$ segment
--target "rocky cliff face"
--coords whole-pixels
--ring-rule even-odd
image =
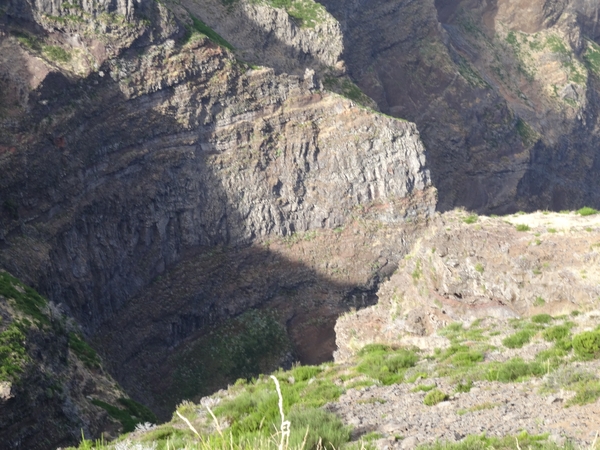
[[[436,198],[425,163],[425,152],[415,125],[373,113],[338,95],[325,93],[310,69],[301,76],[277,75],[271,68],[252,68],[195,30],[196,23],[176,6],[144,1],[100,4],[52,2],[10,4],[3,14],[2,133],[0,140],[1,190],[0,264],[29,281],[56,302],[62,302],[93,337],[108,361],[115,357],[114,372],[127,387],[141,387],[125,368],[142,360],[144,373],[161,365],[147,355],[156,352],[163,356],[251,307],[285,305],[281,282],[306,266],[305,274],[288,284],[314,290],[327,284],[328,270],[312,270],[304,254],[285,259],[265,248],[265,243],[286,238],[292,243],[319,230],[342,229],[360,218],[382,229],[427,217],[435,208]],[[315,329],[332,330],[332,322],[356,291],[362,302],[386,266],[392,267],[397,259],[386,260],[387,249],[377,249],[361,260],[370,269],[353,278],[332,288],[321,306],[325,320]],[[253,293],[253,284],[237,277],[229,259],[223,267],[223,252],[257,270],[275,262],[278,273]],[[301,314],[292,308],[280,318],[283,323]],[[205,275],[220,270],[228,274],[218,282]],[[125,334],[139,322],[146,332]],[[144,384],[135,394],[145,397],[150,387]],[[335,62],[335,47],[323,60]],[[326,255],[316,248],[314,257],[324,260]],[[169,285],[158,284],[159,276],[169,280]],[[267,265],[255,254],[263,250]],[[301,337],[300,328],[290,332]],[[360,245],[368,245],[364,234]]]
[[[105,372],[97,355],[82,339],[76,324],[64,315],[56,304],[49,303],[33,290],[5,272],[0,271],[0,382],[0,449],[45,449],[71,445],[79,441],[83,433],[86,437],[97,436],[103,433],[106,438],[114,437],[124,430],[121,425],[110,417],[104,409],[98,406],[98,402],[121,409],[119,399],[129,401],[113,379]],[[129,417],[133,423],[145,420]]]
[[[501,218],[478,217],[460,212],[444,213],[429,225],[398,267],[398,271],[382,284],[378,292],[379,304],[345,316],[336,323],[337,360],[345,360],[364,345],[375,342],[384,343],[399,341],[429,349],[439,346],[440,340],[427,337],[437,330],[457,320],[473,321],[478,318],[493,317],[500,319],[533,315],[542,312],[558,315],[578,311],[593,311],[597,309],[600,296],[598,261],[600,257],[598,235],[600,220],[597,216],[582,217],[574,214],[538,213],[526,215],[517,214]]]
[[[477,2],[465,1],[385,2],[325,1],[321,2],[339,22],[343,37],[343,59],[349,74],[385,113],[415,121],[429,150],[433,181],[440,193],[440,209],[445,210],[457,205],[494,212],[539,208],[562,209],[599,204],[597,180],[598,160],[595,150],[598,142],[597,96],[599,67],[594,59],[597,52],[597,6],[590,1],[538,2],[502,1]]]

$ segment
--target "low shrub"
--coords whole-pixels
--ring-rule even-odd
[[[518,348],[522,348],[526,344],[530,342],[532,336],[535,335],[535,331],[528,329],[525,329],[518,331],[512,335],[507,337],[503,339],[502,343],[505,347],[513,349]]]
[[[476,214],[472,214],[467,217],[463,219],[463,222],[467,224],[472,224],[478,221],[478,217]]]
[[[436,389],[429,392],[428,392],[423,401],[425,405],[429,406],[433,406],[439,403],[448,399],[448,395],[438,389]]]
[[[580,209],[577,212],[579,215],[584,216],[594,215],[598,213],[598,210],[595,209],[590,207],[584,207]]]
[[[309,380],[317,375],[322,372],[322,369],[316,366],[298,366],[291,371],[292,375],[296,381],[304,381]]]
[[[543,331],[542,335],[545,340],[550,342],[562,340],[566,338],[570,335],[570,327],[563,325],[558,325],[556,326],[550,327]]]
[[[539,314],[531,317],[531,321],[534,323],[541,324],[548,324],[552,322],[554,320],[553,317],[548,314]]]
[[[514,358],[503,363],[494,363],[489,365],[487,370],[486,377],[487,381],[492,381],[509,382],[521,380],[531,376],[540,376],[545,374],[547,370],[543,363],[537,362],[528,363],[519,358]]]
[[[120,398],[119,402],[126,407],[122,409],[108,403],[95,399],[91,401],[91,403],[107,411],[109,415],[120,422],[123,427],[123,433],[131,432],[135,430],[135,426],[139,423],[152,422],[156,424],[157,420],[153,413],[145,407],[129,399]]]
[[[386,385],[403,382],[406,369],[415,366],[419,358],[413,351],[403,349],[393,350],[389,347],[375,344],[367,346],[358,353],[359,359],[357,371],[377,380]]]
[[[26,337],[24,333],[20,328],[17,323],[13,322],[7,329],[0,333],[0,381],[16,381],[20,373],[22,373],[25,365],[29,360],[25,346]]]
[[[350,440],[351,428],[343,424],[339,418],[335,415],[318,408],[293,408],[288,417],[292,425],[289,443],[291,448],[300,448],[306,435],[306,443],[304,448],[309,449],[314,449],[318,448],[319,440],[321,440],[322,448],[341,448],[343,444]]]
[[[516,230],[519,231],[523,232],[524,231],[529,231],[530,229],[530,227],[528,225],[524,224],[517,224],[516,226]]]
[[[573,347],[576,354],[582,359],[586,360],[595,359],[600,357],[600,331],[587,331],[574,336],[573,341]]]

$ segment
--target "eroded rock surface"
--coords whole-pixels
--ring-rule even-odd
[[[282,324],[289,320],[290,333],[300,341],[308,313],[290,300],[290,293],[322,292],[309,300],[319,307],[324,320],[312,326],[328,350],[315,358],[320,362],[332,349],[332,322],[358,296],[358,307],[374,302],[372,292],[382,274],[397,262],[384,245],[356,259],[346,272],[330,279],[328,267],[307,259],[302,253],[280,255],[266,246],[270,241],[295,240],[322,231],[329,235],[357,221],[371,222],[382,240],[384,229],[424,220],[434,212],[436,200],[419,134],[414,124],[375,113],[337,95],[323,92],[321,84],[310,70],[294,76],[240,62],[231,52],[189,28],[184,10],[172,4],[144,1],[125,11],[130,3],[66,6],[61,2],[25,5],[33,15],[20,14],[13,3],[5,12],[1,47],[11,53],[1,69],[6,92],[19,91],[19,97],[4,100],[0,149],[1,181],[0,264],[33,284],[57,303],[61,302],[90,334],[122,383],[134,390],[138,399],[163,408],[165,417],[180,397],[155,402],[148,386],[130,374],[151,375],[169,357],[248,308],[280,308]],[[312,252],[322,261],[336,259],[343,246],[325,246]],[[394,239],[400,248],[412,239],[400,230]],[[261,284],[261,270],[273,267],[274,275]],[[355,245],[370,245],[367,233],[360,233]],[[310,347],[308,342],[297,346],[300,355]],[[78,33],[81,38],[75,46],[71,38]]]
[[[444,213],[428,227],[388,281],[382,284],[378,292],[379,304],[340,318],[336,324],[337,360],[345,360],[364,345],[378,342],[385,343],[403,339],[408,344],[429,349],[439,345],[432,333],[456,320],[472,320],[489,316],[502,319],[532,315],[543,311],[555,314],[564,314],[576,310],[593,310],[597,308],[600,297],[598,262],[600,255],[600,222],[598,216],[581,217],[574,214],[538,213],[526,215],[517,214],[503,218],[479,217],[461,212]]]

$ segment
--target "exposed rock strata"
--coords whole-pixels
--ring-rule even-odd
[[[445,213],[426,229],[393,276],[378,289],[379,304],[345,316],[336,323],[336,359],[344,360],[366,344],[374,342],[393,342],[401,338],[407,343],[430,349],[441,344],[429,337],[434,331],[456,320],[470,320],[490,316],[500,318],[526,316],[543,311],[558,315],[577,310],[592,310],[598,307],[600,296],[600,274],[598,270],[600,221],[597,216],[583,217],[555,214],[512,215],[506,221],[499,218],[479,218],[476,223],[469,224],[464,222],[468,216],[463,213]],[[517,231],[516,225],[532,226],[530,231]]]
[[[86,33],[79,50],[70,44],[69,35],[96,27],[104,19],[86,6],[76,12],[90,21],[66,21],[63,29],[36,31],[36,24],[48,19],[44,14],[63,14],[63,6],[47,3],[31,17],[20,15],[25,25],[5,20],[1,45],[16,58],[6,60],[2,70],[7,91],[17,87],[22,93],[16,103],[4,102],[0,156],[2,210],[0,220],[0,264],[29,281],[55,301],[63,303],[101,347],[107,359],[115,358],[114,371],[131,390],[141,387],[125,368],[130,364],[149,374],[163,362],[137,354],[141,346],[162,357],[250,307],[273,307],[280,302],[286,320],[296,318],[289,332],[301,339],[302,321],[310,318],[286,304],[279,288],[298,273],[299,293],[326,287],[328,271],[313,270],[300,254],[286,260],[266,249],[265,260],[278,263],[277,274],[251,294],[252,284],[235,277],[228,266],[221,285],[206,275],[222,268],[221,251],[240,258],[243,265],[266,266],[252,259],[267,240],[301,237],[307,231],[340,229],[358,219],[390,227],[430,216],[437,201],[425,163],[425,152],[414,124],[379,115],[334,94],[327,94],[309,70],[301,76],[277,75],[269,68],[253,69],[203,36],[186,33],[180,10],[171,11],[156,2],[140,2],[131,18],[126,11],[114,10],[111,43]],[[362,299],[396,260],[382,262],[388,252],[383,247],[354,262],[360,275],[329,289],[321,306],[324,321],[315,328],[330,343],[333,321],[356,293]],[[138,320],[146,333],[129,335],[124,349],[112,322],[127,326],[135,323],[142,299],[144,314]],[[75,67],[81,51],[93,49],[98,41],[111,48],[78,71]],[[176,273],[184,285],[158,290],[152,284],[161,276],[170,281]],[[71,59],[52,59],[50,44],[71,54]],[[411,240],[398,233],[399,247]],[[363,276],[358,260],[369,268]],[[8,18],[16,17],[15,9],[8,9]],[[144,399],[144,390],[135,391],[139,399]],[[336,257],[317,252],[317,258]],[[193,283],[195,277],[207,283]]]
[[[235,47],[236,54],[246,61],[274,68],[278,72],[302,75],[307,67],[321,73],[331,71],[343,73],[343,62],[341,56],[344,48],[343,37],[339,23],[318,3],[314,4],[316,20],[309,26],[290,16],[285,10],[246,0],[237,1],[234,6],[226,5],[220,0],[205,0],[200,4],[192,0],[186,0],[181,3],[193,14],[202,19],[220,34],[227,37],[228,41]]]
[[[433,181],[440,193],[440,210],[446,210],[456,206],[502,213],[524,209],[547,208],[558,210],[599,204],[598,174],[598,100],[600,68],[589,61],[599,34],[597,6],[593,1],[519,1],[479,2],[467,0],[441,1],[358,2],[323,0],[328,12],[339,21],[343,38],[343,52],[338,67],[348,73],[383,112],[416,122],[429,151]],[[245,34],[243,48],[262,48],[263,42],[275,42],[282,48],[298,49],[298,36],[284,33],[275,40],[269,33],[272,21],[248,20],[254,33]],[[237,23],[248,7],[242,2],[224,12],[203,14],[213,25]],[[307,67],[314,67],[321,53],[320,37],[305,49],[311,54],[299,60]],[[236,30],[227,25],[220,30],[227,39],[236,39]],[[282,57],[274,66],[291,67]]]

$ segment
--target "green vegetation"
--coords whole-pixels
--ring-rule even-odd
[[[600,330],[596,330],[594,331],[586,331],[574,336],[573,341],[573,348],[577,356],[584,360],[600,358]]]
[[[404,380],[406,369],[415,366],[419,358],[413,351],[402,349],[395,350],[388,346],[377,344],[372,344],[364,347],[358,354],[358,358],[357,371],[366,375],[380,382],[385,385],[400,383]]]
[[[347,77],[335,77],[337,76],[326,75],[323,80],[323,84],[326,89],[339,94],[363,106],[368,107],[372,106],[373,101],[368,96],[362,92],[362,90]]]
[[[600,46],[591,40],[587,40],[587,47],[583,55],[584,60],[589,69],[596,74],[600,74]]]
[[[566,325],[559,325],[551,327],[544,330],[542,333],[543,338],[547,341],[561,341],[570,336],[570,326]]]
[[[530,342],[532,336],[536,334],[536,331],[529,329],[525,329],[518,331],[512,335],[507,337],[503,339],[502,343],[505,347],[514,349],[515,348],[522,348],[526,344]]]
[[[61,47],[57,46],[49,45],[43,46],[43,53],[51,60],[57,62],[63,62],[65,63],[71,61],[71,54]]]
[[[552,52],[560,54],[567,55],[570,53],[564,43],[557,35],[552,35],[547,38],[546,43]]]
[[[123,409],[109,404],[105,402],[95,399],[91,401],[93,404],[106,410],[110,416],[119,421],[123,427],[123,432],[129,432],[133,431],[138,423],[157,423],[157,418],[148,408],[130,399],[122,398],[117,400],[125,407]]]
[[[425,385],[421,384],[412,389],[412,392],[428,392],[436,388],[436,386],[435,384],[429,385]]]
[[[33,289],[13,277],[6,272],[0,272],[0,296],[5,297],[8,301],[13,301],[16,308],[23,313],[31,317],[38,326],[49,323],[48,318],[42,311],[46,308],[47,304],[46,300]]]
[[[567,406],[574,405],[581,405],[595,402],[600,396],[600,381],[595,373],[590,372],[571,366],[565,366],[548,375],[545,379],[542,392],[555,392],[562,389],[574,391],[576,395],[568,401]]]
[[[200,34],[205,36],[217,44],[232,51],[234,50],[233,46],[223,38],[217,33],[209,27],[201,20],[197,18],[192,16],[192,26],[188,26],[186,35],[183,42],[187,42],[193,39],[194,35]]]
[[[519,231],[529,231],[530,229],[530,227],[528,225],[524,224],[517,224],[516,226],[516,230]]]
[[[546,372],[546,368],[543,363],[535,362],[528,363],[519,358],[514,358],[503,363],[490,363],[485,378],[489,381],[511,382],[516,381],[521,381],[533,376],[538,377],[544,375]]]
[[[417,447],[418,450],[482,450],[491,449],[514,450],[528,449],[529,450],[557,450],[561,449],[570,450],[574,450],[574,447],[568,443],[564,446],[560,446],[553,442],[548,440],[548,435],[533,435],[523,432],[517,436],[495,437],[488,437],[484,434],[480,435],[471,435],[458,442],[443,442],[439,441],[433,444],[422,445]]]
[[[312,0],[252,0],[256,3],[263,3],[273,7],[283,9],[287,12],[289,16],[296,20],[298,24],[302,27],[312,28],[322,21],[322,18],[326,12],[325,8],[320,4]],[[227,0],[231,2],[233,0]]]
[[[531,317],[531,321],[532,323],[541,324],[548,324],[550,323],[554,320],[553,317],[548,314],[539,314]]]
[[[415,265],[415,268],[411,274],[412,278],[415,283],[416,284],[420,278],[421,278],[423,273],[422,271],[420,259],[419,261],[418,259]]]
[[[283,354],[290,351],[291,347],[286,330],[272,313],[258,310],[251,310],[226,322],[221,326],[196,340],[192,346],[178,356],[177,360],[173,362],[176,368],[169,398],[193,398],[200,395],[206,395],[218,388],[225,381],[233,382],[240,378],[249,379],[259,374],[273,370]]]
[[[541,296],[537,296],[534,300],[533,304],[534,306],[539,307],[544,306],[546,302],[545,301]]]
[[[423,403],[428,406],[433,406],[439,403],[448,399],[448,395],[438,389],[435,389],[429,392],[428,392],[424,398]]]
[[[516,319],[509,322],[517,331],[503,342],[514,348],[522,345],[539,331],[546,341],[555,343],[552,348],[539,352],[534,361],[525,361],[518,357],[502,362],[485,362],[484,354],[492,348],[486,341],[496,330],[482,326],[488,319],[474,321],[469,327],[459,322],[451,324],[438,333],[450,339],[451,345],[444,349],[436,349],[433,356],[421,356],[412,350],[380,344],[366,345],[356,356],[355,363],[352,367],[326,364],[319,366],[297,366],[288,371],[279,370],[273,375],[279,380],[286,419],[291,422],[290,448],[299,448],[308,429],[305,448],[317,448],[319,438],[323,438],[323,444],[340,449],[349,449],[350,429],[342,424],[337,417],[319,408],[326,403],[337,400],[346,389],[372,385],[411,382],[430,376],[448,377],[455,382],[455,392],[469,392],[475,381],[521,382],[533,377],[543,377],[543,392],[551,392],[563,389],[574,391],[575,395],[566,405],[595,402],[600,396],[600,381],[596,374],[566,364],[576,338],[585,355],[596,355],[600,348],[600,341],[585,333],[600,334],[600,330],[583,333],[571,340],[571,328],[575,325],[564,317],[554,318],[547,314],[539,314],[529,319]],[[251,381],[240,378],[214,408],[215,421],[201,407],[184,401],[177,411],[199,427],[200,439],[182,425],[181,419],[174,416],[174,421],[141,435],[140,442],[155,442],[157,449],[176,448],[196,448],[206,450],[214,448],[265,449],[277,448],[274,430],[279,428],[281,418],[278,406],[279,397],[270,378],[262,375]],[[424,392],[423,404],[432,406],[447,399],[448,395],[436,387],[435,383],[414,385],[411,392]],[[127,408],[110,409],[111,414],[129,426],[142,415]],[[522,434],[517,437],[519,443],[530,448],[550,448],[543,438]],[[484,436],[466,438],[473,448],[483,445],[504,443],[506,438],[490,440]],[[497,407],[496,403],[485,402],[457,412],[463,414]],[[385,401],[377,397],[364,397],[358,403],[376,403]],[[228,423],[227,432],[221,434],[210,426],[213,422],[218,430],[220,423]],[[441,448],[441,443],[420,448]],[[363,440],[369,441],[370,436],[363,436]]]
[[[19,42],[27,47],[32,50],[41,51],[41,44],[39,40],[34,36],[28,33],[19,31],[12,31],[12,34],[16,37]]]
[[[534,144],[538,141],[538,136],[534,129],[526,122],[519,118],[516,124],[516,129],[524,145],[528,147]]]
[[[577,211],[577,215],[578,214],[582,216],[586,216],[598,214],[598,210],[594,209],[590,207],[583,207]]]
[[[481,263],[477,263],[475,266],[475,270],[479,273],[482,274],[484,271],[484,267]]]
[[[478,215],[476,214],[472,214],[467,217],[463,219],[463,222],[467,224],[472,224],[478,221]]]
[[[100,360],[97,354],[82,337],[73,332],[69,333],[69,346],[77,356],[87,367],[92,368],[96,368],[100,367]]]
[[[18,375],[23,372],[24,367],[29,360],[25,347],[26,337],[21,326],[17,322],[13,322],[7,329],[0,333],[0,381],[7,381],[14,382],[18,380]]]

